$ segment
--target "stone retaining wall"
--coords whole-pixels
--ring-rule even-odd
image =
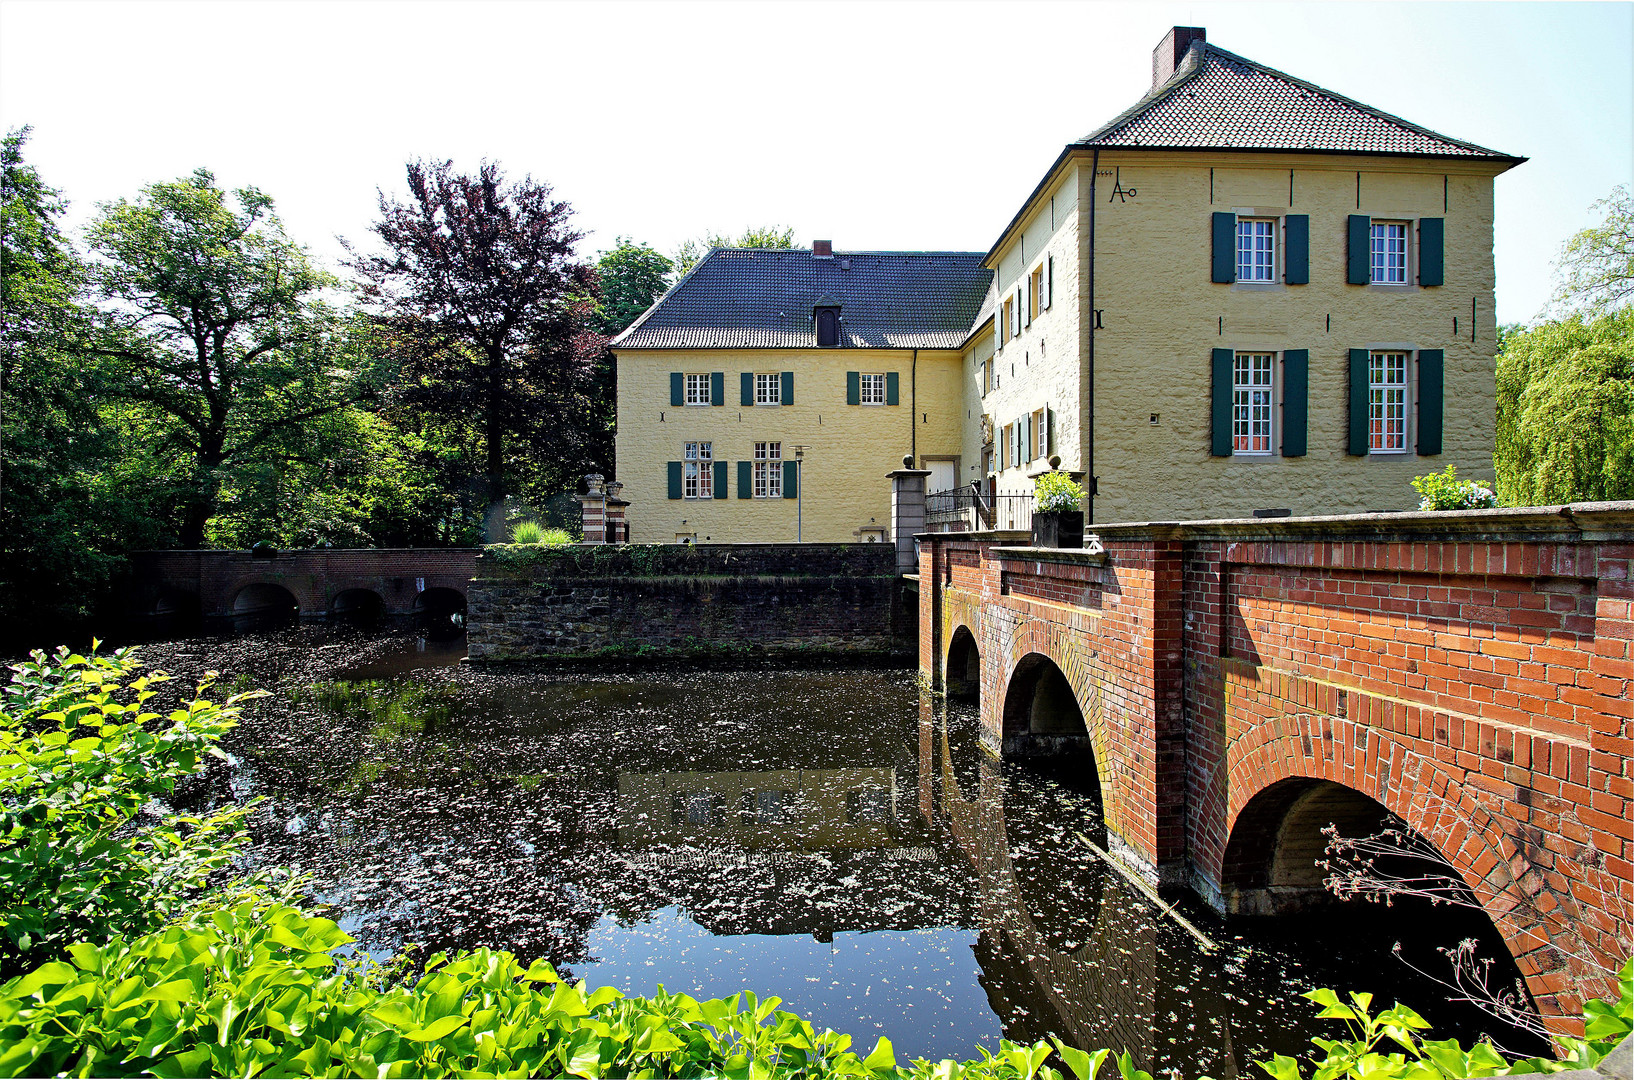
[[[913,656],[916,608],[902,600],[893,549],[885,545],[847,544],[716,545],[627,545],[539,550],[497,547],[480,556],[469,594],[468,643],[470,660],[483,662],[599,656],[776,655]]]

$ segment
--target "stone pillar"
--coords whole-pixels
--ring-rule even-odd
[[[625,543],[629,541],[627,508],[630,502],[619,497],[623,484],[615,481],[607,484],[606,489],[607,494],[605,515],[606,525],[606,539],[608,543]]]
[[[588,493],[577,497],[581,503],[582,543],[588,545],[606,543],[606,509],[607,497],[604,487],[604,477],[600,474],[587,474],[585,478]]]
[[[896,548],[897,573],[902,574],[913,574],[918,572],[915,534],[925,531],[926,499],[926,479],[931,472],[906,467],[887,474],[892,483],[891,516],[892,539]],[[904,466],[911,465],[911,458],[904,458]]]

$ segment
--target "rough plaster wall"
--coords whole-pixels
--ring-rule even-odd
[[[809,445],[802,477],[804,536],[806,542],[853,542],[860,527],[889,527],[891,470],[900,469],[911,442],[913,358],[910,350],[792,350],[619,351],[618,358],[617,480],[624,482],[633,542],[671,543],[679,532],[696,533],[699,542],[788,542],[796,538],[797,500],[738,499],[736,461],[752,459],[755,441],[782,441],[785,459],[792,459],[794,444]],[[958,455],[958,419],[963,412],[957,353],[920,351],[917,412],[930,421],[919,425],[918,451],[922,455]],[[684,441],[710,440],[716,460],[728,461],[729,499],[668,500],[666,462],[682,459]],[[724,372],[726,405],[717,407],[671,407],[670,372]],[[743,372],[795,372],[793,406],[740,407],[739,374]],[[846,404],[846,371],[899,372],[899,406],[853,406]]]
[[[1095,521],[1200,519],[1243,516],[1260,507],[1287,507],[1294,515],[1414,508],[1411,477],[1457,464],[1461,474],[1491,482],[1495,415],[1491,168],[1451,163],[1471,172],[1447,174],[1446,210],[1442,211],[1443,173],[1435,164],[1372,159],[1254,157],[1252,167],[1226,168],[1232,158],[1106,152],[1100,168],[1115,168],[1138,196],[1121,202],[1097,195],[1096,305],[1106,311],[1096,344],[1096,471],[1102,479]],[[1308,453],[1305,458],[1210,457],[1210,353],[1215,348],[1310,351]],[[1346,455],[1348,349],[1387,344],[1445,349],[1445,414],[1443,454],[1356,457]],[[1237,210],[1310,215],[1310,285],[1217,285],[1210,281],[1210,212]],[[1445,286],[1386,289],[1345,285],[1345,219],[1351,214],[1445,217]],[[1470,338],[1471,299],[1476,307],[1475,343]],[[1293,203],[1289,205],[1288,170],[1294,172]],[[1361,169],[1361,207],[1357,208],[1357,168]],[[1214,202],[1210,202],[1210,166],[1214,167]]]

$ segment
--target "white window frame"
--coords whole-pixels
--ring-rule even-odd
[[[1007,295],[1002,302],[1001,308],[1004,326],[1004,330],[1001,340],[1001,348],[1003,343],[1015,336],[1014,332],[1013,297]]]
[[[781,405],[781,392],[782,382],[781,373],[769,373],[755,372],[754,377],[754,406],[776,406]]]
[[[876,405],[883,406],[886,402],[886,375],[882,372],[861,372],[859,376],[859,401],[861,405]]]
[[[686,373],[684,377],[685,381],[685,393],[684,402],[686,406],[708,406],[712,404],[711,381],[711,373]]]
[[[1045,264],[1041,263],[1030,272],[1029,279],[1029,287],[1031,311],[1031,317],[1036,319],[1045,309],[1043,294],[1045,286]]]
[[[713,499],[713,472],[712,443],[708,441],[689,441],[684,444],[683,455],[683,499]]]
[[[1277,353],[1268,351],[1245,350],[1234,353],[1231,421],[1232,455],[1263,457],[1275,454],[1276,437],[1276,387]],[[1254,445],[1263,438],[1263,446]]]
[[[1243,216],[1237,219],[1235,248],[1236,278],[1238,283],[1269,284],[1277,281],[1277,218]]]
[[[762,441],[754,443],[753,466],[753,494],[754,498],[773,499],[782,499],[783,464],[780,441]]]
[[[1371,219],[1369,230],[1369,281],[1373,285],[1404,286],[1411,284],[1411,245],[1413,232],[1412,221],[1390,219]],[[1392,248],[1392,229],[1400,229],[1399,252]],[[1399,279],[1393,278],[1392,273],[1399,271]]]
[[[1409,445],[1409,428],[1412,412],[1411,392],[1413,375],[1411,351],[1400,349],[1381,349],[1369,351],[1368,392],[1368,453],[1382,455],[1407,454]],[[1389,445],[1398,438],[1400,445]],[[1392,431],[1392,424],[1399,425]]]
[[[1030,422],[1033,426],[1034,436],[1033,442],[1034,460],[1048,458],[1048,410],[1046,406],[1033,412],[1030,418]]]

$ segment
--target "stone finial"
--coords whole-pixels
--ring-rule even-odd
[[[591,495],[598,495],[603,494],[604,475],[597,473],[586,474],[584,478],[587,488],[587,493]]]
[[[913,469],[914,457],[910,454],[903,456],[902,461],[903,468],[908,469]]]
[[[1062,458],[1058,455],[1051,455],[1048,459],[1048,463],[1052,470],[1059,470]]]
[[[620,482],[614,481],[606,484],[606,492],[609,498],[617,498],[624,485]]]

